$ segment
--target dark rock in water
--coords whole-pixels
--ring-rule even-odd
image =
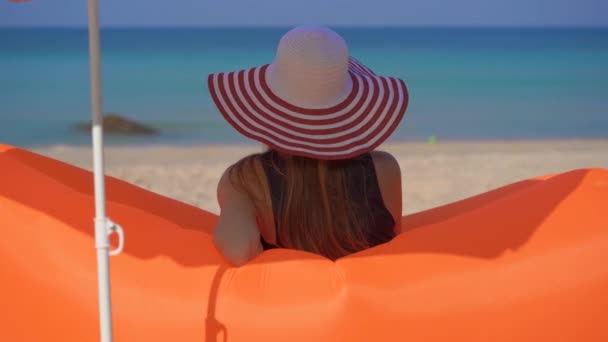
[[[104,133],[110,134],[131,135],[156,135],[160,133],[158,129],[139,123],[117,114],[110,113],[104,115],[103,123]],[[90,132],[92,122],[87,123],[80,123],[76,125],[76,128],[81,131],[85,131]]]

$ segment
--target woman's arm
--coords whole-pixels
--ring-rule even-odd
[[[221,211],[213,236],[215,245],[228,262],[236,266],[240,266],[259,254],[263,251],[260,240],[260,235],[256,221],[256,210],[254,205],[246,193],[237,190],[229,180],[228,172],[224,172],[218,184],[217,193],[218,201]]]
[[[402,176],[399,164],[395,157],[386,152],[378,151],[374,151],[372,155],[374,162],[383,199],[386,207],[392,215],[395,221],[395,225],[394,230],[396,234],[400,234],[402,227]]]

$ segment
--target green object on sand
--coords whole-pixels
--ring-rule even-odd
[[[433,135],[431,136],[429,136],[429,138],[427,140],[428,143],[431,144],[435,144],[437,141],[436,137]]]

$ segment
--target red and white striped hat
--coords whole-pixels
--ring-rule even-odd
[[[408,105],[408,93],[405,83],[397,78],[379,76],[349,55],[345,41],[336,33],[330,29],[318,27],[299,27],[290,31],[281,38],[274,63],[233,72],[211,74],[208,78],[208,87],[215,104],[228,122],[243,135],[266,144],[271,148],[284,153],[318,159],[346,159],[371,151],[387,139],[401,121]]]

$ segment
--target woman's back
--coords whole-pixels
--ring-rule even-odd
[[[223,248],[250,251],[247,259],[263,250],[277,247],[297,249],[315,253],[334,259],[389,241],[400,228],[401,206],[401,176],[398,164],[390,154],[382,152],[372,152],[344,160],[326,161],[286,155],[271,150],[265,153],[253,155],[243,159],[231,167],[223,178],[218,189],[218,197],[241,197],[232,203],[220,203],[223,215],[231,218],[218,223],[216,230],[220,241],[224,225],[234,225],[242,228],[243,232],[229,234],[232,240]],[[234,236],[242,237],[235,241]],[[249,242],[243,241],[248,236]]]
[[[311,170],[305,176],[303,170],[296,170],[290,177],[284,157],[275,151],[271,150],[259,156],[265,172],[271,204],[264,204],[272,209],[271,214],[275,224],[263,230],[270,234],[274,229],[275,235],[268,236],[275,244],[268,243],[262,233],[262,244],[265,249],[280,247],[294,248],[317,253],[333,259],[386,242],[393,238],[395,221],[392,215],[385,207],[378,182],[372,157],[369,153],[350,159],[326,162],[325,184],[318,183],[319,173],[316,160],[301,160],[297,163],[293,162],[291,167],[306,168]],[[292,186],[289,182],[299,182],[299,186]],[[306,167],[302,164],[311,164]]]

